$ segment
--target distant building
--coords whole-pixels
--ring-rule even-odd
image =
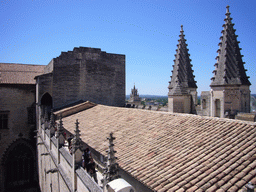
[[[128,104],[133,104],[137,105],[141,103],[141,98],[140,98],[138,93],[138,89],[135,88],[135,83],[133,89],[131,89],[131,92],[130,97],[128,102],[130,103]]]

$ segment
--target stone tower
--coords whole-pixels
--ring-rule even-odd
[[[168,87],[169,91],[168,96],[168,111],[170,112],[187,113],[196,113],[195,108],[195,106],[197,102],[197,87],[196,82],[194,79],[194,77],[191,63],[191,59],[189,58],[190,54],[188,52],[186,41],[183,29],[183,25],[181,25],[181,29],[180,33],[178,43],[176,51],[171,80]]]
[[[238,112],[250,112],[250,90],[249,88],[251,84],[247,75],[244,67],[244,63],[242,60],[243,55],[241,55],[239,45],[239,41],[237,41],[237,35],[235,35],[235,31],[236,31],[233,27],[232,18],[230,17],[229,6],[227,6],[226,14],[225,23],[223,26],[224,29],[221,31],[222,35],[220,38],[219,49],[217,50],[218,56],[216,57],[217,63],[215,64],[214,77],[210,79],[212,80],[210,87],[211,87],[211,116],[222,117],[235,115]]]
[[[140,104],[141,100],[139,96],[138,91],[135,87],[135,83],[134,85],[134,87],[135,88],[131,89],[130,99],[129,97],[129,103],[138,104]]]

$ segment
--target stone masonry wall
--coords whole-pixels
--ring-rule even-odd
[[[35,101],[35,85],[10,85],[4,86],[6,85],[1,85],[0,98],[0,111],[8,111],[8,129],[0,129],[0,163],[4,154],[8,148],[15,140],[19,138],[19,134],[22,133],[22,138],[29,139],[31,131],[35,126],[28,124],[28,113],[27,108],[32,106]],[[3,185],[3,178],[2,178],[4,174],[2,164],[0,167],[0,191],[2,191]]]
[[[32,106],[32,105],[35,101],[35,93],[30,92],[33,91],[35,92],[35,88],[34,85],[32,86],[23,86],[23,88],[19,88],[14,86],[5,87],[1,87],[0,96],[0,111],[9,111],[8,118],[8,129],[1,129],[0,132],[1,136],[0,143],[0,157],[2,157],[4,151],[11,143],[13,141],[19,138],[19,133],[21,133],[24,135],[21,137],[29,139],[30,127],[28,123],[28,113],[27,108]]]
[[[125,55],[110,54],[102,51],[100,49],[80,47],[81,48],[76,48],[72,51],[62,52],[60,56],[54,59],[53,76],[53,107],[60,107],[79,100],[87,101],[88,100],[92,102],[114,106],[125,106]]]
[[[37,84],[39,85],[38,88],[38,93],[37,93],[39,98],[37,99],[40,99],[36,102],[39,102],[39,105],[42,98],[45,93],[49,93],[52,97],[52,73],[49,74],[46,74],[39,77],[37,77]]]

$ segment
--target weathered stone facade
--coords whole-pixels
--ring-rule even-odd
[[[0,139],[0,191],[32,190],[36,191],[38,189],[36,165],[36,149],[34,136],[34,132],[36,128],[35,105],[35,94],[36,90],[34,76],[41,74],[43,71],[43,66],[34,65],[12,64],[1,63],[0,66],[1,77],[0,82],[0,114],[1,118]]]
[[[45,93],[49,93],[52,98],[52,108],[59,108],[75,102],[90,100],[89,101],[106,105],[123,107],[125,104],[125,55],[112,54],[104,52],[99,49],[83,47],[79,47],[67,52],[62,52],[60,56],[52,60],[45,69],[45,75],[37,76],[38,96],[39,106],[41,99]]]

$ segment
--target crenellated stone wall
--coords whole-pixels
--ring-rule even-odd
[[[38,86],[39,87],[38,96],[39,104],[43,95],[47,92],[51,95],[53,103],[53,108],[59,108],[78,101],[86,101],[88,100],[95,103],[100,104],[123,107],[125,106],[125,55],[107,53],[95,48],[79,47],[67,52],[62,52],[60,56],[52,60],[45,68],[45,74],[36,77]]]

